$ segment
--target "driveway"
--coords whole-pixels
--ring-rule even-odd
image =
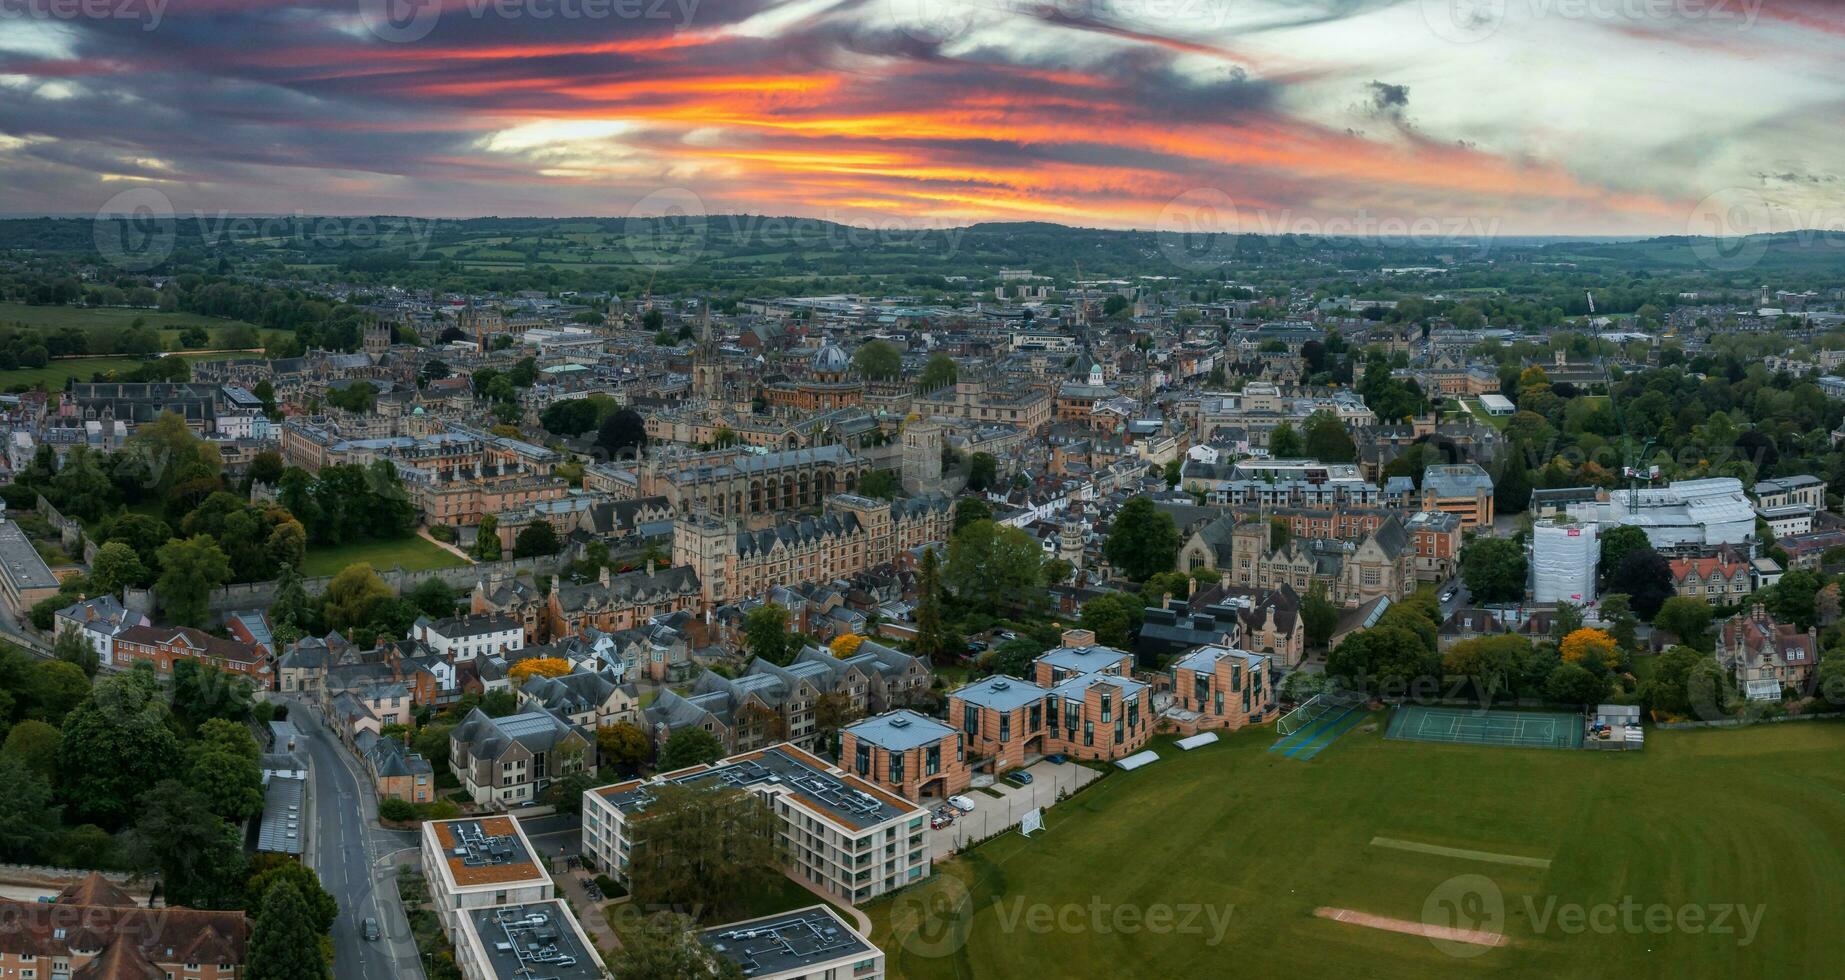
[[[975,804],[974,812],[960,815],[952,825],[929,832],[932,861],[945,859],[970,842],[981,840],[1018,825],[1033,808],[1044,808],[1046,827],[1054,827],[1056,818],[1053,806],[1060,792],[1066,794],[1099,778],[1101,774],[1089,768],[1067,761],[1061,764],[1040,761],[1023,770],[1034,776],[1031,784],[1021,787],[1000,778],[990,787],[1000,798],[972,788],[963,794]]]

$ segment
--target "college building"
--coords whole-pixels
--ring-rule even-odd
[[[1022,767],[1045,755],[1060,754],[1080,759],[1108,761],[1129,755],[1143,748],[1155,726],[1150,686],[1129,676],[1133,660],[1130,653],[1095,644],[1092,632],[1072,629],[1063,635],[1064,646],[1041,655],[1031,666],[1036,682],[1000,675],[984,678],[949,694],[948,722],[963,733],[972,769],[988,768],[994,774]]]

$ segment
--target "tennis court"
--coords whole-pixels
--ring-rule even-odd
[[[1584,736],[1584,721],[1577,715],[1561,713],[1518,712],[1404,705],[1394,710],[1386,736],[1392,739],[1541,748],[1581,748]]]

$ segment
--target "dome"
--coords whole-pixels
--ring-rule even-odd
[[[816,373],[831,374],[843,374],[850,368],[850,359],[843,349],[829,341],[817,352],[812,362],[812,368]]]

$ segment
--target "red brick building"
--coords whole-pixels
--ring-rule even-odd
[[[936,720],[905,708],[857,722],[841,730],[840,766],[847,771],[912,801],[942,798],[962,792],[969,784],[963,737],[959,732]]]
[[[210,911],[176,907],[148,909],[99,874],[94,873],[65,889],[50,903],[0,899],[0,921],[9,924],[0,931],[0,978],[184,978],[188,980],[231,980],[242,975],[250,924],[241,911]]]
[[[264,689],[270,688],[273,674],[271,661],[262,648],[235,640],[220,638],[190,627],[134,626],[116,637],[114,655],[116,664],[128,668],[141,661],[150,662],[158,673],[170,675],[176,662],[189,660],[247,676]]]

